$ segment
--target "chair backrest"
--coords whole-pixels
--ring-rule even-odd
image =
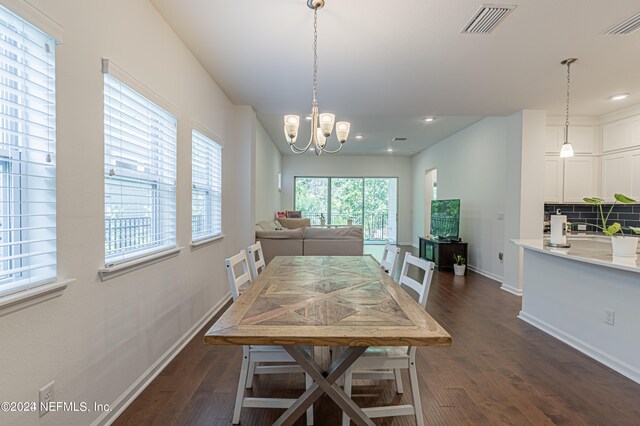
[[[240,287],[247,283],[252,284],[252,279],[249,270],[246,254],[243,249],[239,253],[225,260],[226,269],[233,300],[236,301],[240,294]],[[242,273],[238,276],[236,276],[236,266],[241,264]]]
[[[265,269],[266,265],[262,248],[261,244],[259,241],[252,245],[247,248],[247,255],[251,273],[253,279],[255,280],[259,274],[261,272]],[[257,255],[257,260],[255,259]]]
[[[407,252],[404,261],[399,281],[400,286],[405,285],[411,288],[420,296],[418,301],[423,308],[425,309],[434,270],[434,263],[414,256]],[[424,277],[421,283],[411,278],[407,275],[409,267],[409,265],[413,265],[418,268],[424,271]]]
[[[383,256],[381,262],[380,261],[381,268],[391,276],[393,276],[394,269],[401,250],[399,247],[389,244],[385,244],[384,249]]]

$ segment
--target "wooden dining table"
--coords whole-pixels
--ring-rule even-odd
[[[323,394],[327,393],[357,425],[373,425],[372,421],[344,392],[336,382],[369,346],[418,346],[451,345],[451,337],[418,303],[383,271],[372,256],[282,256],[274,258],[259,276],[219,319],[205,335],[205,343],[215,345],[281,345],[314,380],[313,384],[290,406],[274,424],[279,425],[291,425]],[[305,350],[304,346],[343,346],[348,348],[326,369],[320,366],[309,352]]]

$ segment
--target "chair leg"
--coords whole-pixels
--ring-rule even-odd
[[[353,369],[349,368],[343,375],[344,383],[344,391],[347,396],[351,397],[352,387],[352,379]],[[350,418],[343,411],[342,426],[350,426]]]
[[[306,414],[307,422],[307,426],[311,426],[314,425],[313,407],[313,403],[307,410]],[[313,383],[313,380],[310,375],[305,373],[305,378],[306,386],[307,390]]]
[[[253,362],[249,364],[249,365],[246,383],[246,388],[248,389],[252,388],[253,381],[255,373],[255,369],[257,364],[256,362]]]
[[[233,418],[231,423],[235,425],[239,424],[241,410],[244,397],[245,387],[246,383],[249,364],[249,355],[244,352],[241,368],[238,386],[235,404]]]
[[[394,370],[396,385],[398,395],[399,394],[403,394],[403,385],[402,381],[401,370],[400,369],[396,369]]]
[[[423,416],[420,396],[419,389],[418,379],[416,370],[415,361],[410,363],[409,370],[413,403],[415,411],[416,421],[416,426],[424,426],[424,420]]]

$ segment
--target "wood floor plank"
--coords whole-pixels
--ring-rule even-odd
[[[454,337],[452,347],[418,347],[417,364],[425,421],[426,425],[617,425],[640,425],[640,386],[543,332],[517,318],[521,299],[499,289],[499,283],[470,271],[465,277],[455,277],[452,273],[435,271],[426,310]],[[203,343],[203,333],[211,327],[211,321],[184,349],[116,421],[115,425],[230,425],[242,353],[240,347],[210,346]],[[411,403],[408,375],[403,373],[406,394],[396,395],[393,381],[357,381],[353,389],[355,402],[363,406],[373,406],[386,403]],[[296,397],[304,388],[303,375],[292,375],[256,376],[250,395]],[[334,402],[323,396],[314,404],[316,425],[335,425],[341,422],[341,414]],[[271,425],[284,410],[244,409],[241,418],[242,425]],[[408,417],[391,419],[374,419],[377,425],[402,426],[416,424]],[[304,418],[295,425],[305,425]]]

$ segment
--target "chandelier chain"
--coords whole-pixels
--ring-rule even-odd
[[[566,115],[565,126],[569,127],[569,115],[570,95],[570,68],[571,62],[567,62],[567,82],[566,103]]]
[[[317,80],[318,66],[317,43],[318,36],[317,29],[317,21],[318,11],[316,7],[314,10],[314,41],[313,45],[314,59],[313,82],[313,106],[317,106],[318,102],[317,101]]]

